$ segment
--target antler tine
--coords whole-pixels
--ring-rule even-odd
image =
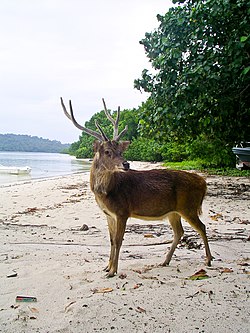
[[[60,97],[61,103],[64,113],[66,116],[67,117],[72,121],[70,114],[68,113],[63,101],[63,99],[64,98]]]
[[[95,120],[95,125],[101,133],[102,137],[104,141],[109,141],[108,137],[107,136],[99,124],[97,120]]]
[[[113,139],[115,139],[115,138],[118,134],[118,125],[119,117],[114,120],[110,114],[106,106],[106,104],[104,98],[102,98],[103,103],[104,107],[104,111],[107,117],[113,125],[114,126],[113,135]]]
[[[114,135],[113,136],[115,141],[117,139],[115,139],[118,135],[119,130],[118,128],[120,117],[120,106],[118,106],[117,115],[116,120],[114,126],[114,132],[113,130]]]
[[[114,126],[113,135],[113,140],[118,141],[122,137],[120,136],[124,135],[127,131],[128,130],[127,125],[124,129],[119,135],[118,133],[119,129],[118,128],[120,117],[120,106],[118,106],[117,115],[116,120],[113,119],[110,114],[106,106],[106,104],[104,98],[102,98],[103,103],[104,107],[104,111],[107,117],[113,125]]]
[[[104,98],[102,98],[103,103],[104,107],[104,111],[107,117],[113,125],[115,125],[115,121],[111,116],[106,106],[106,104]]]
[[[99,133],[80,125],[75,119],[73,112],[73,109],[72,104],[70,99],[69,103],[70,109],[70,114],[67,110],[64,104],[62,97],[61,98],[61,103],[64,113],[73,123],[77,128],[81,130],[87,134],[92,136],[99,140],[100,141],[106,141],[107,139],[105,135],[104,137],[100,134]]]
[[[128,128],[127,124],[124,129],[120,132],[121,133],[114,138],[115,141],[119,141],[122,136],[125,135],[128,129]]]

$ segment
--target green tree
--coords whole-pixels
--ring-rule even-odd
[[[178,140],[182,142],[191,138],[195,140],[201,136],[210,142],[214,140],[230,148],[234,143],[249,140],[250,86],[250,2],[245,0],[185,0],[172,2],[180,4],[170,9],[164,16],[158,15],[159,27],[151,33],[146,33],[145,37],[140,43],[144,46],[146,54],[152,65],[153,71],[143,70],[141,78],[135,80],[135,87],[150,93],[148,101],[141,106],[140,128],[144,135],[150,135],[163,140]]]

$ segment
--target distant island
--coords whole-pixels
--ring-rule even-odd
[[[31,152],[37,152],[58,153],[67,152],[68,147],[69,149],[70,144],[63,144],[59,141],[46,139],[35,136],[24,135],[8,134],[0,134],[0,151],[8,151]]]

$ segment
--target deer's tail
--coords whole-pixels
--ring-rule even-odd
[[[205,189],[201,198],[200,203],[198,210],[198,214],[199,216],[202,215],[202,205],[205,195],[206,197],[207,190],[207,186],[205,186]]]

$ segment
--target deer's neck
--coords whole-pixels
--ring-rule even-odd
[[[107,195],[112,189],[114,185],[114,175],[115,171],[109,170],[108,170],[102,166],[99,166],[94,163],[96,162],[93,162],[90,172],[90,185],[91,189],[95,194],[100,195]]]

